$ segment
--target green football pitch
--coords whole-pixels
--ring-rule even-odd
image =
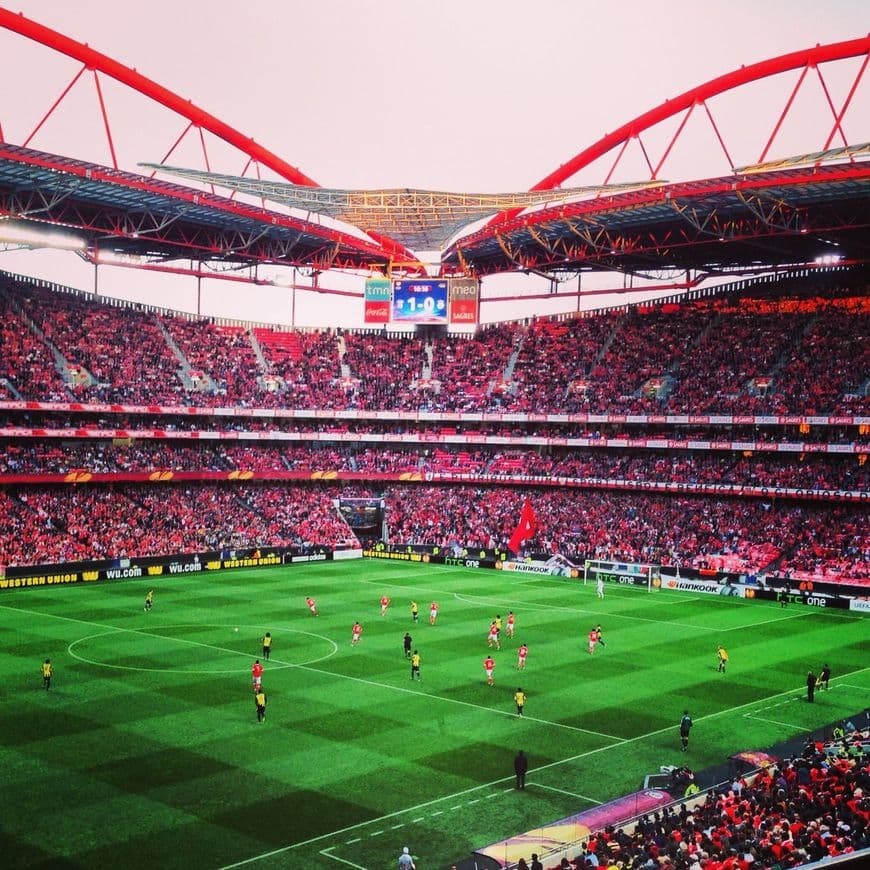
[[[578,581],[404,563],[360,561],[125,581],[84,587],[17,590],[0,595],[0,863],[3,867],[248,868],[392,868],[406,844],[422,869],[447,867],[474,849],[638,789],[645,775],[668,763],[710,768],[737,751],[767,747],[870,706],[869,623],[847,612],[609,586],[604,599]],[[490,620],[516,613],[517,633],[496,652],[495,686],[487,687],[483,668]],[[249,673],[266,630],[274,636],[273,658],[265,664],[266,722],[257,723]],[[803,681],[826,661],[832,668],[831,686],[808,705]],[[527,790],[513,789],[512,760],[521,747],[531,759]],[[422,657],[421,682],[412,681],[401,643],[407,630]],[[689,752],[681,753],[676,725],[685,708],[695,719]],[[606,646],[589,655],[585,636],[600,621]],[[42,689],[41,662],[50,656],[56,671],[50,691]],[[726,675],[716,671],[716,647],[721,642],[732,656]],[[513,694],[520,685],[528,695],[523,719],[516,718]],[[516,671],[516,648],[523,641],[530,647],[525,672]],[[355,619],[365,627],[359,645],[349,644]],[[436,626],[427,624],[431,600],[441,604]],[[142,609],[147,588],[156,590],[153,612]],[[410,600],[420,602],[420,623],[411,623]],[[380,596],[393,599],[386,616],[380,617]],[[308,594],[317,600],[317,618],[304,605]]]

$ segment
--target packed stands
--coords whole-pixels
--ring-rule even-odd
[[[16,297],[27,315],[70,365],[82,367],[89,377],[71,388],[80,401],[152,402],[161,401],[178,403],[187,397],[179,374],[182,365],[173,355],[152,315],[135,309],[94,304],[76,297],[58,298],[47,291],[33,291],[30,295]]]
[[[589,316],[504,324],[461,338],[430,329],[418,336],[383,332],[300,331],[215,323],[124,304],[107,304],[86,293],[56,292],[5,277],[1,285],[0,400],[82,401],[75,413],[6,406],[0,420],[5,425],[0,474],[35,476],[2,490],[9,508],[4,559],[83,558],[133,546],[129,529],[113,527],[106,501],[132,502],[123,521],[155,524],[154,537],[144,534],[135,547],[195,547],[227,540],[275,542],[321,535],[333,540],[345,535],[332,507],[306,527],[286,495],[303,502],[318,490],[275,484],[222,489],[196,478],[197,473],[314,474],[332,471],[386,485],[391,542],[466,548],[503,546],[517,518],[517,490],[497,483],[561,483],[534,493],[541,531],[530,546],[582,556],[776,571],[795,578],[867,579],[868,544],[856,506],[769,501],[759,487],[833,499],[868,491],[867,426],[846,419],[752,423],[745,414],[868,414],[870,304],[865,294],[736,299],[726,295],[689,303],[649,306]],[[159,517],[157,498],[122,475],[164,471],[192,473],[194,481],[170,485],[167,511]],[[656,485],[754,487],[753,498],[718,498],[643,492]],[[39,482],[39,474],[120,474],[119,481],[61,491]],[[543,419],[543,414],[657,414],[649,421]],[[13,550],[21,533],[41,530],[46,541],[27,554]],[[222,409],[215,417],[152,409],[155,404]],[[210,511],[215,527],[198,537],[190,528],[199,509]],[[472,482],[473,488],[397,484],[401,479]],[[92,508],[93,528],[74,523],[80,503]],[[142,405],[142,411],[90,409],[88,403]],[[426,419],[428,411],[464,412],[477,418]],[[240,498],[253,517],[230,529]],[[180,521],[181,492],[189,494],[185,528]],[[286,409],[308,411],[292,418],[268,415]],[[281,493],[279,514],[263,495]],[[78,427],[110,430],[89,438]],[[681,423],[665,422],[664,414],[685,414]],[[717,422],[716,413],[734,414],[734,422]],[[16,437],[17,426],[35,430]]]
[[[240,444],[229,441],[210,441],[191,444],[170,439],[150,441],[69,440],[57,439],[9,439],[0,452],[0,474],[64,473],[76,470],[105,473],[170,469],[184,471],[252,470],[257,471],[307,469],[404,474],[410,472],[488,479],[537,477],[568,479],[589,482],[620,481],[625,483],[722,484],[750,487],[802,489],[814,493],[841,491],[861,492],[870,489],[870,468],[853,455],[800,454],[758,457],[732,452],[621,450],[557,450],[543,455],[533,448],[507,450],[430,447],[422,443],[418,448],[374,447],[363,442],[343,443],[265,443]]]
[[[275,378],[272,391],[260,397],[265,407],[295,407],[342,408],[346,406],[346,396],[340,385],[340,369],[337,340],[335,335],[329,331],[283,331],[257,327],[253,333],[261,348],[267,367],[267,377]]]
[[[12,400],[39,397],[47,401],[68,401],[72,398],[56,368],[50,350],[29,328],[17,300],[6,294],[0,294],[0,339],[2,346],[0,357],[0,380],[7,397]]]
[[[472,411],[500,402],[503,394],[498,387],[508,366],[515,343],[516,328],[508,323],[486,329],[472,339],[457,336],[439,337],[433,341],[432,364],[431,370],[432,378],[440,384],[439,392],[426,397],[426,407],[450,411]]]
[[[202,373],[201,382],[212,384],[215,391],[233,402],[240,405],[257,404],[263,389],[258,380],[264,373],[245,330],[237,326],[222,326],[201,320],[193,321],[164,316],[160,318],[164,327],[172,337],[194,373]]]
[[[347,333],[344,337],[345,350],[344,361],[348,368],[348,405],[355,408],[376,410],[401,407],[416,407],[418,400],[416,393],[417,383],[422,378],[426,357],[423,340],[415,337],[398,339],[375,333]]]
[[[802,754],[786,759],[747,778],[737,777],[727,786],[709,791],[706,796],[642,817],[631,826],[594,831],[571,859],[552,865],[579,870],[595,867],[656,868],[663,870],[760,870],[764,868],[787,868],[847,855],[870,846],[870,800],[864,795],[870,783],[870,732],[851,727],[841,739],[809,742]]]
[[[524,329],[511,324],[488,329],[473,337],[396,335],[376,332],[287,331],[216,324],[129,306],[103,304],[84,294],[56,293],[4,280],[4,376],[23,399],[45,400],[69,396],[67,383],[79,398],[99,401],[326,409],[621,413],[867,413],[870,354],[867,340],[870,303],[865,295],[728,301],[720,298],[559,320],[535,320]],[[66,382],[54,364],[52,346],[68,365]],[[27,361],[33,362],[31,375],[22,372]]]
[[[862,506],[839,506],[835,512],[815,505],[782,504],[734,499],[722,500],[601,491],[579,495],[568,490],[540,490],[530,491],[538,526],[536,537],[524,544],[524,551],[560,553],[579,561],[590,559],[703,567],[721,565],[726,558],[729,569],[753,574],[771,570],[780,558],[791,558],[792,541],[797,541],[797,555],[806,551],[800,541],[813,541],[817,553],[829,553],[848,566],[838,576],[864,582],[870,577],[870,538]],[[519,517],[524,494],[513,489],[466,486],[390,486],[386,491],[392,541],[450,548],[504,548]]]
[[[185,553],[264,546],[300,546],[313,543],[336,547],[355,545],[354,535],[337,512],[328,494],[315,488],[294,486],[221,486],[199,484],[187,486],[130,485],[113,487],[31,487],[0,490],[0,509],[3,513],[4,536],[0,537],[0,565],[50,564],[71,561]]]

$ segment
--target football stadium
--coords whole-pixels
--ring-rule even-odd
[[[238,8],[236,57],[189,44],[198,71],[216,78],[198,100],[172,87],[185,70],[168,49],[147,69],[130,65],[125,49],[156,24],[142,19],[105,47],[66,11],[31,3],[32,15],[0,7],[0,64],[11,87],[0,116],[0,865],[4,868],[453,868],[457,870],[754,870],[870,864],[870,35],[797,43],[700,76],[690,62],[673,71],[681,85],[629,113],[601,87],[583,93],[610,131],[566,140],[551,108],[536,118],[547,141],[508,169],[503,187],[346,184],[353,148],[313,126],[299,143],[311,167],[288,145],[264,144],[247,123],[244,88],[261,88],[245,58],[258,51]],[[427,151],[427,110],[397,109],[416,72],[408,57],[455,66],[459,56],[430,55],[402,44],[391,99],[351,77],[335,100],[368,101],[369,133],[403,133],[402,155],[448,171],[471,148],[460,134],[483,126],[506,76],[529,76],[519,56],[468,85]],[[297,67],[284,109],[304,113],[331,61],[323,46],[320,65]],[[362,42],[357,15],[407,36],[423,11],[386,23],[377,4],[336,4]],[[325,13],[290,4],[299,41],[317,42],[306,26],[338,27]],[[581,87],[554,58],[551,72],[534,70],[543,91]],[[658,62],[627,47],[611,59],[639,79]],[[243,81],[232,118],[220,75]],[[265,44],[290,23],[263,20],[256,27]],[[515,45],[536,40],[535,20]],[[771,46],[794,34],[769,31]]]

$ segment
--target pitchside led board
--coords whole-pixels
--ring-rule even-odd
[[[404,279],[391,281],[387,278],[375,277],[367,280],[365,286],[364,321],[368,324],[385,324],[389,322],[411,324],[455,324],[474,325],[478,322],[479,299],[479,283],[472,278],[430,279]]]

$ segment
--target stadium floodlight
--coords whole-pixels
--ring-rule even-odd
[[[71,233],[61,232],[53,229],[43,228],[49,225],[4,221],[0,221],[0,242],[11,243],[30,248],[49,248],[74,251],[81,251],[86,249],[87,245],[84,239]]]
[[[143,258],[138,255],[119,252],[111,250],[99,249],[93,257],[93,262],[102,265],[137,265],[143,262]]]

